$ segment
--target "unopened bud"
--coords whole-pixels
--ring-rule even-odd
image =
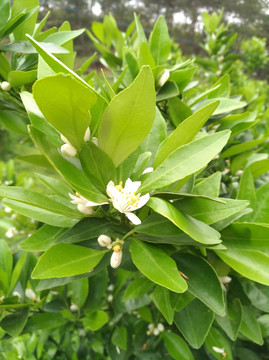
[[[164,330],[164,325],[161,323],[160,322],[157,326],[157,329],[160,331],[158,332],[163,332]]]
[[[72,145],[71,144],[69,141],[64,135],[60,134],[61,139],[64,143]]]
[[[122,251],[115,252],[115,250],[112,255],[110,260],[110,264],[112,268],[116,268],[121,264],[122,258]]]
[[[73,313],[74,312],[78,311],[78,306],[75,304],[71,304],[70,309]]]
[[[94,211],[92,207],[88,207],[83,204],[77,204],[77,209],[82,213],[86,215],[92,215]]]
[[[5,81],[4,80],[1,84],[1,89],[4,91],[9,91],[11,88],[11,84],[9,82]]]
[[[92,141],[97,147],[98,145],[98,139],[96,137],[92,137]]]
[[[61,151],[63,156],[70,157],[75,157],[77,153],[77,151],[72,145],[68,144],[65,144],[61,146]]]
[[[142,173],[142,175],[145,174],[153,172],[154,168],[153,170],[153,167],[149,167],[145,169]]]
[[[165,69],[163,73],[159,79],[158,83],[161,88],[165,83],[166,83],[170,76],[170,74],[169,70]]]
[[[111,238],[109,236],[102,234],[104,235],[100,235],[97,240],[100,246],[110,248],[112,248],[111,242],[112,242]]]
[[[91,129],[87,128],[84,136],[84,142],[87,142],[90,138],[90,130]]]
[[[28,288],[27,288],[25,292],[26,297],[27,297],[32,300],[34,301],[38,298],[37,297],[35,293],[32,289]]]
[[[158,336],[160,332],[158,328],[156,328],[153,330],[153,334],[156,336]]]

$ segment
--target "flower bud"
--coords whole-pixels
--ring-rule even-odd
[[[106,235],[102,234],[104,235],[100,235],[97,240],[100,246],[110,248],[112,247],[111,243],[112,241],[110,237]]]
[[[153,170],[153,167],[149,167],[145,169],[142,173],[142,175],[145,174],[152,172],[153,172],[154,168]]]
[[[11,88],[11,84],[9,82],[5,81],[4,80],[1,84],[1,89],[4,91],[9,91]]]
[[[158,336],[160,332],[158,328],[156,328],[153,330],[153,334],[156,336]]]
[[[169,70],[165,69],[163,73],[159,79],[158,83],[161,88],[165,83],[166,83],[170,76],[170,74]]]
[[[84,136],[84,142],[88,142],[86,141],[90,140],[90,130],[91,129],[87,128]]]
[[[98,146],[98,139],[95,137],[94,138],[93,136],[92,141],[96,146]]]
[[[94,211],[92,207],[88,207],[83,204],[77,204],[77,209],[82,213],[86,215],[92,215]]]
[[[122,251],[117,251],[119,252],[113,252],[113,253],[110,260],[110,264],[112,268],[116,268],[121,264],[122,258]]]
[[[28,288],[27,288],[25,292],[26,297],[27,297],[32,300],[34,301],[38,298],[37,297],[35,293],[32,289]]]
[[[69,141],[64,135],[60,134],[61,139],[64,143],[72,145],[71,144]]]
[[[76,153],[77,155],[77,150],[71,145],[69,144],[65,144],[61,146],[61,151],[63,156],[70,157],[75,157]]]
[[[73,313],[74,312],[78,311],[78,306],[75,304],[71,304],[70,309]]]
[[[160,331],[158,332],[163,332],[164,330],[164,325],[161,323],[160,322],[157,326],[157,329]]]

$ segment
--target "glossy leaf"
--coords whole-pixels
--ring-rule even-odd
[[[180,359],[181,360],[194,360],[194,358],[191,352],[191,351],[183,339],[178,335],[172,332],[165,332],[163,335],[165,345],[170,355],[176,360]]]
[[[130,300],[131,299],[140,297],[147,293],[151,290],[154,285],[154,283],[143,277],[144,278],[138,278],[129,284],[125,291],[123,298],[124,301]]]
[[[85,328],[90,330],[92,331],[96,331],[98,330],[106,324],[109,320],[107,313],[103,311],[99,310],[91,313],[86,316],[87,317],[82,318],[82,321]]]
[[[154,59],[155,59],[156,65],[160,65],[165,64],[169,55],[170,51],[171,43],[166,22],[163,16],[160,16],[157,20],[154,27],[149,39],[149,44],[150,50]]]
[[[173,98],[168,99],[168,103],[170,115],[172,121],[175,127],[176,127],[184,120],[192,115],[192,112],[190,108],[182,101],[177,97],[173,97]]]
[[[232,341],[236,340],[241,323],[242,319],[242,307],[239,299],[236,299],[232,302],[227,302],[227,312],[225,316],[224,317],[217,315],[216,314],[215,319],[219,326],[224,330],[227,335]]]
[[[137,239],[132,239],[130,246],[131,253],[133,262],[142,273],[152,281],[173,291],[180,293],[186,291],[187,285],[184,279],[180,275],[177,268],[175,263],[164,251],[154,246],[145,243]]]
[[[131,85],[114,97],[105,111],[99,132],[99,147],[108,154],[114,163],[116,167],[122,163],[131,153],[137,149],[149,132],[153,124],[155,116],[155,94],[153,77],[150,68],[146,66],[141,69],[137,77]]]
[[[162,314],[168,323],[170,326],[173,322],[174,315],[174,311],[171,305],[170,301],[169,290],[163,287],[157,286],[156,285],[155,289],[152,294],[151,297],[155,305]]]
[[[194,349],[199,349],[202,345],[206,338],[208,334],[214,319],[214,313],[207,307],[201,302],[197,298],[190,303],[182,310],[176,313],[174,319],[175,324],[184,337],[190,344]]]
[[[18,336],[21,333],[24,328],[27,321],[28,316],[29,312],[29,308],[27,307],[25,308],[17,311],[12,314],[10,314],[3,318],[0,323],[1,328],[4,330],[10,335],[14,337]]]
[[[257,320],[255,313],[252,308],[245,306],[243,306],[243,317],[241,325],[239,331],[245,336],[252,341],[259,345],[263,345],[264,342],[263,339],[260,325]]]
[[[113,344],[114,345],[120,348],[120,349],[127,350],[127,331],[125,327],[121,326],[117,327],[116,327],[112,335],[111,341]]]
[[[209,351],[216,359],[223,360],[224,356],[226,360],[233,360],[232,352],[228,342],[225,337],[224,337],[220,331],[213,327],[212,327],[209,332],[205,341],[205,344]],[[223,349],[223,352],[216,352],[213,348]]]
[[[141,186],[140,191],[145,192],[160,188],[167,185],[184,178],[189,175],[190,175],[203,168],[208,162],[214,158],[227,142],[229,137],[229,132],[225,131],[203,137],[186,145],[180,147],[169,155],[160,166],[149,175],[144,181]]]
[[[47,330],[57,328],[65,324],[67,321],[61,314],[53,312],[43,312],[45,313],[40,313],[34,314],[30,317],[26,325],[25,330],[26,331]]]
[[[104,255],[106,251],[101,251],[75,245],[67,244],[57,244],[47,250],[41,257],[38,262],[31,276],[35,279],[39,279],[52,278],[72,276],[82,274],[87,272],[93,269],[100,261]]]

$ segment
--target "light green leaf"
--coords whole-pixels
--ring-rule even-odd
[[[193,348],[198,349],[201,347],[210,329],[214,319],[214,313],[207,307],[201,302],[197,298],[191,302],[183,309],[179,312],[175,313],[174,321],[177,327],[183,335]]]
[[[158,213],[167,218],[180,229],[192,238],[198,242],[206,244],[216,244],[221,242],[220,238],[220,234],[214,229],[210,227],[204,223],[182,212],[175,208],[172,204],[161,199],[151,197],[146,206],[148,206]]]
[[[8,80],[10,83],[12,87],[19,87],[19,86],[27,84],[32,83],[36,80],[37,76],[37,72],[36,70],[24,71],[15,70],[8,73]]]
[[[160,286],[156,286],[155,289],[152,294],[151,297],[155,305],[162,314],[168,323],[168,324],[172,325],[174,316],[174,311],[171,305],[170,301],[169,290],[165,288]]]
[[[100,261],[104,255],[106,251],[101,251],[93,249],[75,245],[69,244],[56,244],[50,248],[42,255],[32,273],[32,278],[36,279],[55,278],[72,276],[82,274],[88,272],[94,268]]]
[[[180,92],[182,92],[187,85],[192,81],[193,77],[196,72],[198,68],[197,66],[195,67],[193,67],[184,69],[180,69],[173,72],[170,76],[170,80],[175,82]]]
[[[160,16],[157,20],[154,26],[152,33],[150,34],[149,43],[150,50],[156,63],[156,65],[161,65],[165,64],[169,55],[171,46],[171,42],[168,31],[167,25],[165,20],[163,16]]]
[[[194,360],[194,358],[191,352],[191,351],[183,339],[178,335],[172,332],[165,332],[163,335],[165,345],[170,355],[176,360],[180,359],[181,360]]]
[[[53,177],[47,176],[42,174],[36,173],[37,178],[49,189],[55,194],[64,198],[70,200],[69,196],[67,195],[70,193],[72,193],[72,188],[71,188],[64,182]]]
[[[234,145],[230,147],[221,154],[221,158],[225,158],[239,154],[244,152],[260,144],[264,143],[267,138],[268,137],[264,137],[264,138],[248,141],[237,145]]]
[[[20,40],[25,39],[25,34],[33,34],[37,17],[38,15],[38,11],[39,1],[37,0],[25,0],[22,2],[19,0],[14,0],[13,5],[11,10],[11,14],[12,18],[16,15],[19,14],[24,11],[34,11],[34,13],[26,20],[19,26],[13,31],[14,36],[16,41]]]
[[[136,25],[136,29],[138,37],[139,43],[146,42],[147,42],[147,38],[146,38],[144,30],[140,22],[139,18],[136,14],[135,12],[134,15]]]
[[[122,163],[131,153],[135,151],[148,134],[153,124],[155,116],[155,93],[153,77],[150,68],[145,65],[141,70],[134,82],[127,88],[114,97],[105,111],[99,132],[99,147],[103,150],[111,157],[116,167]]]
[[[168,137],[161,149],[158,153],[155,159],[154,163],[154,167],[158,167],[171,153],[181,146],[187,144],[192,140],[214,111],[219,104],[220,103],[216,102],[208,105],[204,108],[193,114],[178,125],[174,132]]]
[[[225,316],[225,309],[224,296],[218,276],[214,270],[206,260],[200,257],[187,253],[182,254],[178,252],[174,257],[180,270],[188,277],[188,290],[199,299],[212,310],[216,313],[221,316]]]
[[[169,111],[172,122],[176,128],[183,120],[184,120],[192,115],[192,112],[190,108],[182,101],[177,97],[173,97],[168,99],[168,103]]]
[[[149,47],[147,43],[146,42],[142,42],[140,45],[138,55],[138,65],[140,69],[143,65],[149,65],[152,69],[155,65],[155,62],[153,57],[149,49]]]
[[[248,104],[245,102],[230,98],[217,97],[219,98],[205,100],[195,105],[192,110],[196,111],[211,103],[216,101],[220,101],[220,103],[216,110],[214,111],[213,115],[218,115],[230,112],[234,110],[239,109],[246,106]]]
[[[179,95],[179,91],[177,86],[175,82],[171,81],[167,81],[161,88],[158,92],[156,98],[156,100],[157,102],[162,101],[167,99],[177,97],[175,96]]]
[[[251,217],[251,221],[254,222],[269,224],[269,183],[266,183],[266,184],[259,188],[256,193],[256,205],[253,210],[254,210],[252,215]]]
[[[10,131],[21,134],[27,134],[27,118],[23,115],[16,111],[10,110],[0,110],[0,120],[3,126]]]
[[[74,145],[79,150],[84,142],[84,135],[90,123],[89,111],[96,101],[96,97],[92,91],[88,88],[69,75],[58,74],[41,79],[36,82],[33,88],[33,93],[36,103],[48,122],[50,123]]]
[[[96,331],[98,330],[106,324],[109,320],[107,313],[103,311],[99,310],[100,311],[96,311],[89,314],[85,317],[81,319],[85,328],[90,330],[92,331]]]
[[[140,192],[145,192],[160,188],[170,184],[196,172],[208,164],[208,162],[214,158],[225,145],[227,143],[230,133],[228,130],[214,134],[205,136],[188,144],[184,145],[177,149],[168,156],[161,165],[144,180],[140,188]]]
[[[121,326],[117,327],[116,327],[112,335],[111,341],[113,344],[114,345],[119,347],[120,349],[127,350],[127,331],[125,327]]]
[[[192,192],[194,194],[201,195],[206,194],[207,196],[218,197],[219,195],[220,188],[221,182],[221,178],[222,174],[219,170],[208,177],[204,179],[198,179],[201,180],[197,183],[195,185]]]
[[[173,291],[179,293],[186,291],[187,285],[184,279],[180,275],[177,268],[175,263],[164,251],[152,245],[147,244],[137,239],[132,239],[130,246],[131,255],[134,263],[141,272],[152,281]]]
[[[10,13],[10,1],[8,0],[3,0],[0,5],[0,33],[2,30],[6,25],[6,24],[8,21]]]
[[[13,263],[13,259],[11,251],[6,241],[4,240],[0,240],[0,269],[7,274],[7,280],[10,281],[12,271]]]

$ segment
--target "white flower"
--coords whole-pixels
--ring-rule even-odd
[[[165,83],[166,83],[170,76],[170,74],[169,70],[165,69],[163,73],[159,79],[158,83],[161,88]]]
[[[76,191],[76,196],[70,193],[69,194],[70,198],[72,199],[71,202],[72,204],[76,204],[79,211],[86,215],[92,215],[94,211],[93,208],[93,207],[105,204],[108,202],[101,203],[97,203],[90,201],[78,193]]]
[[[61,146],[61,152],[63,156],[70,157],[75,157],[77,153],[77,151],[75,147],[74,147],[70,144],[65,144]]]
[[[18,232],[16,228],[14,227],[12,227],[8,229],[5,234],[6,237],[11,238],[18,234]]]
[[[113,206],[120,212],[125,214],[132,223],[136,225],[141,224],[140,219],[134,214],[132,212],[142,207],[146,204],[150,197],[148,193],[140,197],[140,194],[136,194],[136,193],[142,182],[138,181],[133,182],[131,179],[127,179],[124,188],[122,186],[122,182],[118,185],[114,185],[113,181],[109,182],[106,190],[112,201]]]
[[[113,253],[110,260],[110,264],[112,268],[116,268],[121,264],[122,258],[122,252],[121,250],[119,251],[113,251]]]
[[[1,89],[4,91],[9,91],[11,88],[11,84],[9,82],[5,81],[4,80],[1,84]]]
[[[112,248],[112,241],[110,237],[106,235],[102,234],[104,235],[100,235],[97,240],[100,246],[104,247],[108,247],[106,248],[110,249]]]
[[[28,288],[27,288],[25,292],[26,297],[27,297],[32,300],[35,301],[37,300],[37,297],[35,293],[32,289]]]
[[[212,348],[214,352],[222,354],[226,351],[225,350],[224,348],[219,348],[215,346],[212,347]]]

